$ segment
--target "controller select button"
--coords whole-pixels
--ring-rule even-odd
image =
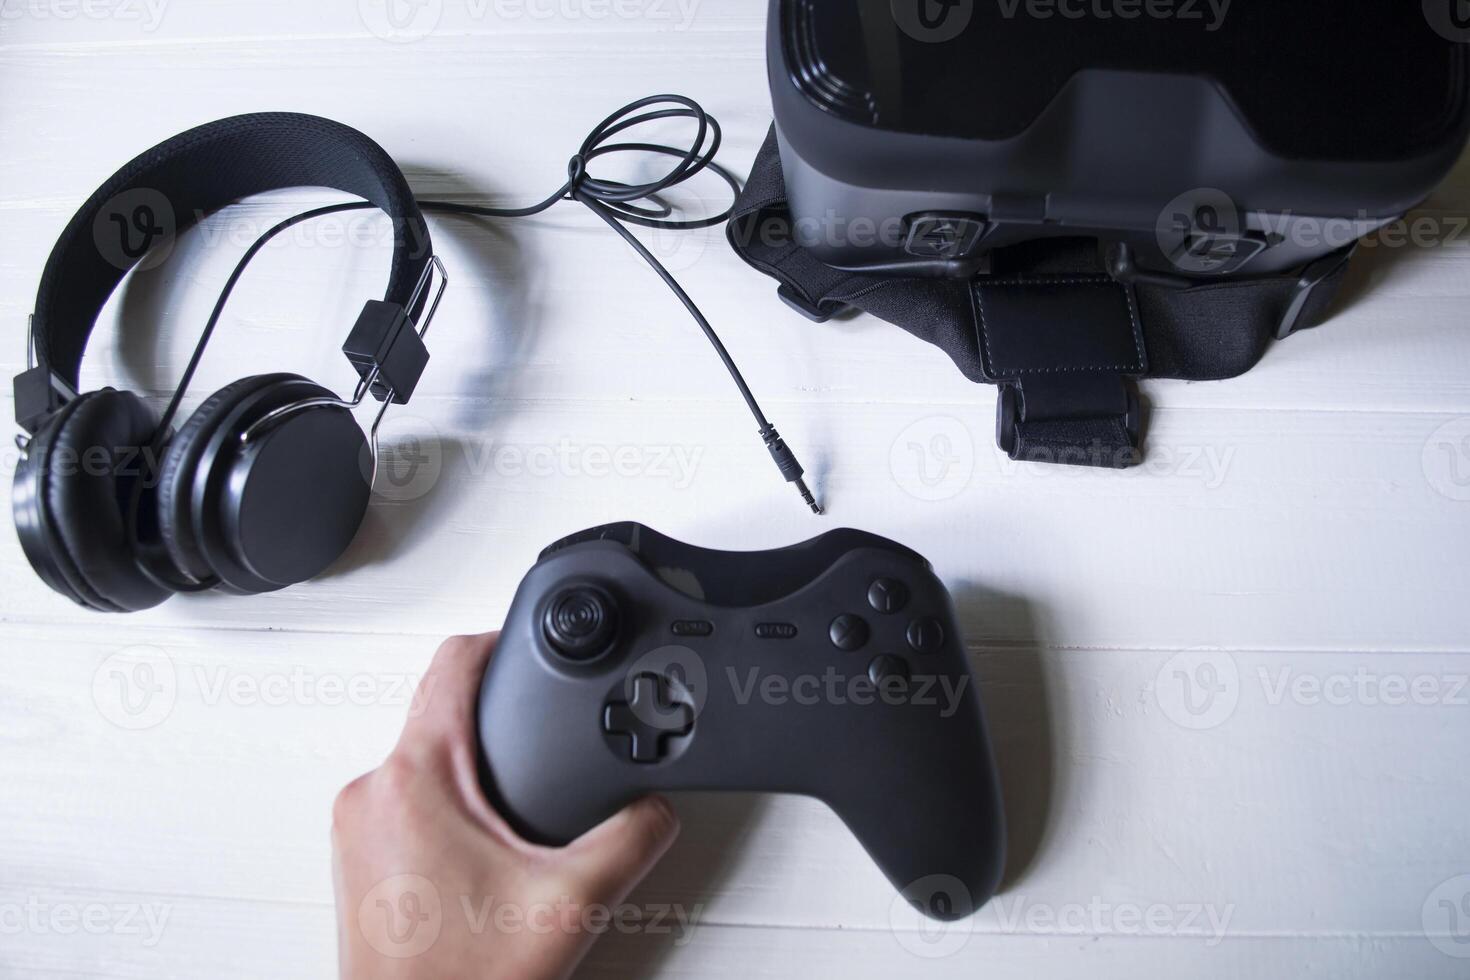
[[[712,635],[715,628],[712,622],[701,620],[682,620],[673,622],[671,629],[672,634],[679,637],[708,637]]]
[[[942,648],[945,638],[944,626],[935,618],[926,618],[912,622],[907,629],[907,639],[910,646],[915,652],[922,654],[935,654]]]
[[[829,635],[834,646],[845,652],[854,652],[865,646],[870,638],[870,629],[866,621],[857,615],[844,614],[837,617],[831,624]]]
[[[769,640],[788,640],[796,638],[799,630],[795,624],[787,623],[760,623],[755,628],[755,634],[757,638]]]
[[[872,608],[881,614],[893,614],[902,610],[907,603],[909,596],[907,587],[900,581],[889,578],[879,578],[872,583],[868,592],[868,600]]]

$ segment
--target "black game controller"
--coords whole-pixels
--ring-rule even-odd
[[[488,795],[521,834],[541,844],[564,845],[639,797],[655,791],[714,790],[796,793],[824,800],[842,818],[888,877],[922,912],[940,919],[958,919],[985,904],[998,885],[1003,866],[1004,826],[998,782],[979,702],[949,594],[922,556],[888,540],[856,530],[838,530],[785,550],[731,554],[684,545],[636,523],[590,529],[547,548],[519,588],[482,687],[478,711],[482,776]]]

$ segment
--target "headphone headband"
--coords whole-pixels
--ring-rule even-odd
[[[363,198],[391,216],[394,230],[394,257],[385,301],[406,307],[433,254],[426,222],[401,171],[380,145],[353,128],[320,117],[289,113],[265,113],[237,116],[197,127],[146,151],[116,173],[81,207],[61,236],[45,267],[32,321],[32,339],[39,368],[76,390],[82,356],[99,314],[124,276],[147,257],[147,248],[131,249],[126,236],[143,230],[145,247],[156,231],[179,234],[209,214],[243,198],[273,190],[307,186],[329,187]],[[140,218],[149,227],[137,229]]]

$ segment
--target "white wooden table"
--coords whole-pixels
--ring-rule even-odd
[[[327,826],[335,790],[379,761],[397,736],[411,687],[441,636],[496,627],[537,549],[564,533],[609,520],[638,519],[691,542],[718,547],[778,547],[845,524],[900,538],[929,556],[957,595],[1000,759],[1014,839],[1008,890],[960,930],[925,936],[891,915],[891,889],[833,814],[801,798],[683,798],[684,837],[634,900],[698,910],[690,935],[608,937],[586,964],[587,977],[1466,976],[1470,971],[1470,684],[1470,250],[1452,218],[1470,208],[1470,171],[1463,166],[1420,215],[1435,219],[1440,243],[1367,252],[1336,320],[1274,349],[1255,373],[1225,384],[1148,383],[1154,408],[1147,466],[1127,474],[1015,467],[992,447],[993,392],[964,382],[942,354],[869,317],[818,327],[796,317],[724,246],[722,229],[653,240],[716,323],[772,416],[814,472],[830,516],[814,520],[775,475],[717,360],[685,314],[629,250],[578,207],[515,223],[434,222],[436,242],[454,280],[432,337],[433,363],[413,404],[391,415],[386,437],[420,462],[412,480],[390,481],[352,553],[325,579],[270,597],[181,599],[128,619],[83,614],[39,584],[8,530],[0,540],[0,977],[301,978],[332,975],[335,953]],[[725,162],[743,174],[769,124],[758,0],[633,0],[623,9],[585,1],[420,0],[395,38],[375,0],[6,0],[0,10],[0,322],[0,372],[19,370],[25,319],[50,245],[79,202],[133,153],[195,124],[242,111],[286,108],[337,117],[382,141],[423,195],[526,203],[549,192],[589,127],[623,101],[666,90],[695,96],[726,125]],[[190,401],[243,374],[290,369],[345,389],[351,374],[336,351],[362,300],[382,288],[387,251],[307,230],[260,257],[239,291]],[[88,353],[83,387],[119,383],[164,396],[249,232],[330,196],[304,191],[257,201],[181,241],[173,262],[133,280],[108,311]]]

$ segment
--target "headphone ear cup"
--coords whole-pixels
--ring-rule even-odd
[[[15,516],[23,547],[34,568],[48,584],[77,603],[99,612],[137,612],[160,604],[172,593],[146,576],[135,559],[129,533],[129,510],[137,480],[148,474],[145,453],[155,433],[158,417],[136,394],[109,389],[82,395],[63,407],[33,439],[25,465],[16,472],[14,497]]]
[[[166,456],[160,498],[163,535],[181,568],[197,578],[217,578],[225,589],[245,594],[273,591],[316,576],[340,556],[352,541],[366,511],[370,490],[366,436],[351,414],[328,390],[296,375],[268,375],[237,382],[208,400],[184,427]],[[273,411],[316,399],[333,401],[286,414],[245,441],[243,435]]]
[[[231,383],[213,394],[199,406],[174,436],[166,448],[160,470],[157,500],[159,534],[173,563],[188,577],[201,582],[214,578],[216,574],[200,549],[194,531],[191,505],[193,485],[203,467],[205,450],[220,423],[242,400],[269,386],[284,380],[304,380],[295,375],[278,373],[248,377]]]

